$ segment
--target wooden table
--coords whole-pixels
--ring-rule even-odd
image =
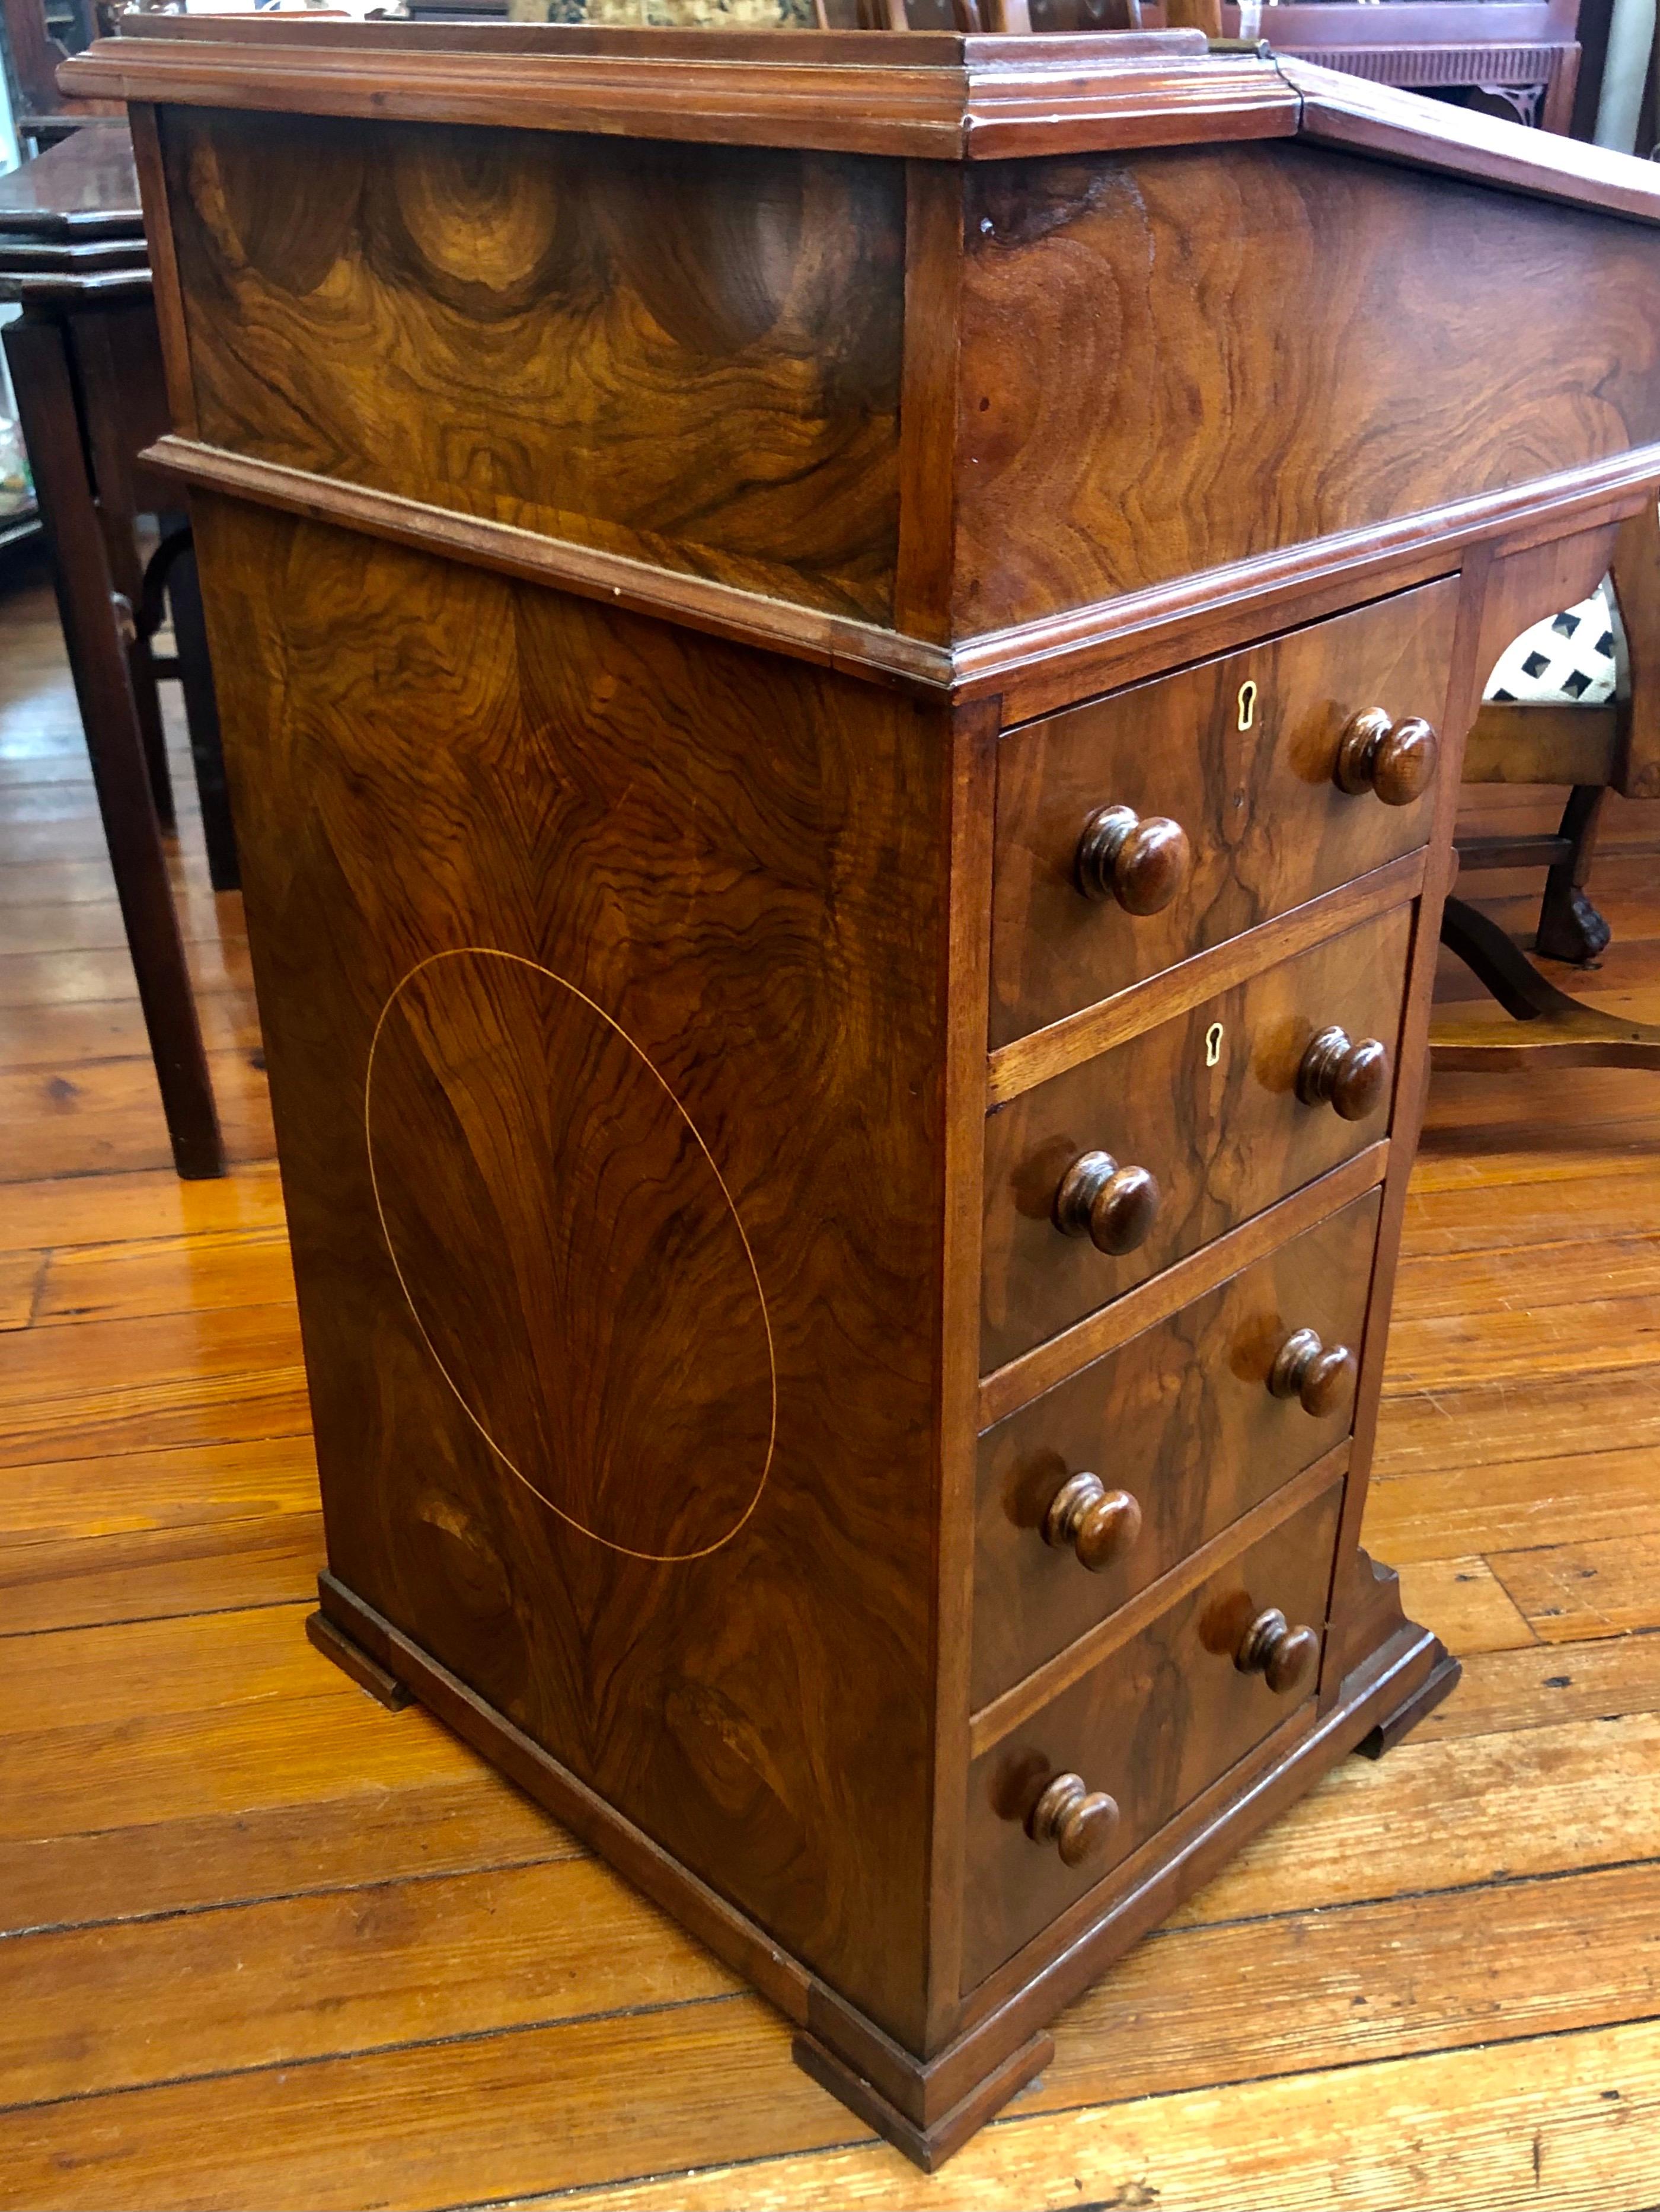
[[[137,537],[138,515],[178,506],[178,496],[137,458],[167,428],[167,396],[130,138],[125,121],[92,124],[0,181],[0,298],[21,302],[23,314],[3,329],[6,355],[35,485],[114,878],[178,1168],[184,1176],[217,1176],[224,1166],[210,1079],[167,871],[162,834],[174,821],[156,676],[176,672],[183,685],[213,888],[234,888],[239,881],[194,558],[187,528],[177,519],[149,574]],[[165,592],[171,598],[177,646],[176,670],[151,653]]]
[[[1660,478],[1660,182],[1646,166],[1184,32],[1053,40],[897,33],[761,36],[161,16],[67,69],[73,88],[132,100],[175,428],[153,457],[195,495],[304,1333],[329,1547],[314,1639],[391,1705],[415,1693],[770,1996],[798,2026],[800,2064],[925,2166],[937,2163],[1045,2063],[1060,2008],[1342,1755],[1385,1750],[1454,1686],[1458,1667],[1359,1546],[1465,732],[1500,647],[1591,587]]]

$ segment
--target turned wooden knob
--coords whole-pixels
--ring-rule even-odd
[[[1104,1849],[1122,1817],[1116,1802],[1106,1793],[1088,1791],[1080,1776],[1065,1772],[1051,1780],[1037,1800],[1026,1821],[1026,1832],[1036,1843],[1055,1843],[1064,1864],[1076,1868]]]
[[[1353,1122],[1365,1119],[1378,1109],[1387,1095],[1390,1077],[1390,1062],[1387,1046],[1374,1038],[1353,1042],[1343,1029],[1334,1025],[1319,1031],[1305,1049],[1298,1066],[1296,1086],[1298,1097],[1306,1104],[1329,1103],[1340,1117]]]
[[[1385,710],[1372,708],[1353,715],[1340,735],[1335,778],[1341,790],[1354,795],[1369,791],[1387,806],[1407,806],[1421,798],[1433,781],[1438,760],[1438,736],[1433,726],[1420,718],[1411,716],[1393,723]]]
[[[1308,1626],[1290,1627],[1282,1611],[1272,1607],[1258,1614],[1249,1626],[1235,1654],[1235,1666],[1243,1673],[1262,1673],[1269,1689],[1277,1695],[1287,1694],[1302,1685],[1310,1676],[1320,1650],[1320,1637]]]
[[[1168,906],[1188,878],[1191,848],[1186,833],[1177,822],[1162,817],[1139,817],[1131,808],[1122,805],[1102,807],[1086,822],[1076,853],[1076,880],[1084,895],[1096,900],[1110,896],[1133,915],[1151,915]]]
[[[1307,1413],[1323,1419],[1339,1411],[1353,1389],[1358,1365],[1353,1353],[1343,1345],[1325,1346],[1314,1330],[1302,1328],[1288,1337],[1280,1349],[1268,1375],[1268,1389],[1278,1399],[1297,1399]]]
[[[1070,1476],[1053,1498],[1042,1526],[1045,1542],[1057,1548],[1073,1547],[1080,1564],[1092,1572],[1101,1572],[1135,1544],[1142,1526],[1142,1510],[1134,1496],[1122,1489],[1108,1490],[1096,1474],[1081,1471]]]
[[[1126,1254],[1143,1243],[1153,1226],[1163,1197],[1157,1181],[1148,1170],[1138,1166],[1121,1167],[1106,1152],[1091,1151],[1080,1155],[1067,1170],[1057,1189],[1052,1214],[1056,1226],[1068,1236],[1088,1236],[1099,1251],[1114,1255]]]

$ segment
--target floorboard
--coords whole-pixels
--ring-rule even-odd
[[[49,595],[29,580],[0,597],[0,2200],[21,2211],[524,2205],[727,2212],[850,2206],[1242,2212],[1649,2212],[1660,2200],[1660,1086],[1627,1072],[1451,1077],[1435,1085],[1411,1197],[1366,1542],[1400,1566],[1408,1601],[1466,1661],[1460,1691],[1380,1765],[1347,1762],[1063,2017],[1050,2069],[937,2178],[921,2178],[793,2067],[785,2023],[422,1711],[387,1715],[313,1652],[301,1633],[322,1538],[279,1187],[239,901],[210,892],[171,705],[183,828],[171,859],[234,1167],[222,1183],[181,1184],[173,1174]],[[1660,892],[1651,810],[1614,807],[1595,886],[1617,936],[1583,994],[1660,1021]],[[1499,793],[1472,801],[1472,822],[1547,819],[1560,796]],[[1518,930],[1537,891],[1505,878],[1492,904]]]

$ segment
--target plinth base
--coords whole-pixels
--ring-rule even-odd
[[[1010,1992],[1005,1972],[962,2000],[960,2032],[926,2059],[906,2050],[770,1939],[766,1933],[331,1575],[319,1577],[320,1612],[307,1622],[311,1641],[389,1707],[417,1698],[780,2008],[797,2027],[794,2056],[805,2071],[925,2171],[933,2172],[1038,2074],[1054,2053],[1048,2024],[1115,1961],[1353,1749],[1380,1756],[1450,1692],[1461,1670],[1433,1635],[1398,1616],[1391,1575],[1373,1569],[1381,1641],[1346,1677],[1332,1706],[1271,1765],[1254,1767],[1219,1805],[1214,1793],[1170,1824],[1154,1861],[1139,1860],[1104,1887],[1094,1917],[1061,1923],[1027,1948],[1031,1968]]]

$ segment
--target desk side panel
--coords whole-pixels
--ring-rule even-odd
[[[313,1397],[331,1570],[340,1579],[895,2036],[921,2041],[927,1832],[939,1325],[948,735],[942,714],[885,690],[328,527],[204,497],[198,522]]]
[[[891,619],[898,526],[898,425],[904,248],[903,164],[834,155],[173,107],[161,112],[162,146],[202,438],[233,451],[847,615]]]
[[[1660,230],[1317,148],[1277,143],[981,165],[967,173],[955,635],[971,636],[1570,470],[1660,437]]]

